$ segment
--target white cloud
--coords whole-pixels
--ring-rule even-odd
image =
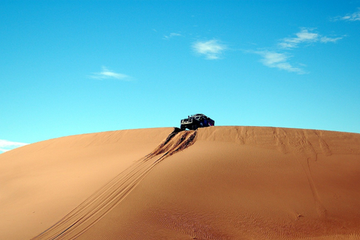
[[[294,72],[299,74],[303,74],[305,73],[302,69],[295,67],[294,67],[288,62],[288,58],[290,58],[285,54],[272,51],[258,51],[254,53],[256,53],[262,56],[263,57],[260,61],[266,66],[273,68],[276,68],[290,72]]]
[[[260,61],[266,66],[269,67],[296,73],[303,74],[308,73],[301,68],[293,66],[289,61],[289,52],[295,48],[299,48],[302,44],[307,43],[316,43],[314,42],[323,43],[327,43],[332,42],[333,44],[344,37],[329,38],[331,37],[323,36],[314,32],[310,29],[303,28],[299,32],[295,34],[295,37],[291,38],[285,38],[280,41],[277,46],[274,50],[269,50],[251,51],[263,57]]]
[[[279,46],[282,48],[297,48],[300,43],[309,42],[314,42],[318,41],[319,35],[319,34],[315,33],[311,33],[308,29],[304,29],[299,32],[295,34],[297,36],[293,38],[287,38],[283,39],[283,41],[279,43]]]
[[[285,49],[297,48],[301,43],[305,43],[320,42],[325,43],[332,42],[334,43],[339,40],[343,38],[342,37],[332,38],[320,35],[320,34],[312,32],[309,32],[310,29],[302,29],[300,32],[296,33],[296,37],[292,38],[286,38],[282,40],[279,44],[279,47]]]
[[[211,40],[207,41],[199,41],[194,43],[192,47],[193,47],[193,50],[197,53],[205,56],[207,60],[208,59],[211,60],[218,59],[224,50],[226,50],[227,47],[224,45],[219,43],[218,40]]]
[[[170,38],[182,36],[181,34],[177,33],[170,33],[169,35],[165,35],[164,38],[165,39],[170,39]]]
[[[5,152],[13,149],[19,147],[27,145],[27,143],[14,142],[6,140],[1,140],[0,138],[0,153],[3,152]]]
[[[114,79],[125,80],[129,80],[130,77],[127,75],[119,73],[114,72],[110,70],[103,66],[101,72],[95,73],[92,74],[91,77],[97,79]]]
[[[321,37],[320,40],[320,42],[325,43],[331,42],[333,43],[337,42],[337,41],[342,39],[343,37],[332,38],[326,37]]]
[[[350,14],[348,14],[342,17],[338,17],[334,20],[338,20],[353,21],[360,21],[360,8],[358,8],[358,11]]]

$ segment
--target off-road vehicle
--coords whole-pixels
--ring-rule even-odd
[[[203,127],[214,126],[215,122],[215,121],[208,117],[203,114],[197,114],[190,116],[189,117],[181,120],[180,128],[181,130],[185,130],[187,128],[191,130],[195,130],[200,127]]]

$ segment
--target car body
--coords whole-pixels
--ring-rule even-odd
[[[203,114],[196,114],[194,115],[188,116],[188,118],[182,119],[180,125],[180,129],[183,130],[187,129],[194,130],[195,130],[200,127],[205,127],[214,126],[215,122],[214,120],[210,118]]]

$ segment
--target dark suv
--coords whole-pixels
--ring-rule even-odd
[[[188,116],[188,118],[182,119],[181,122],[180,128],[181,130],[185,130],[187,128],[191,130],[195,130],[200,127],[203,127],[214,126],[215,121],[208,117],[203,114],[194,114],[196,115]]]

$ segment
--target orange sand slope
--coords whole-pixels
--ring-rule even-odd
[[[172,128],[128,130],[79,135],[49,140],[25,146],[0,155],[0,239],[132,239],[320,239],[360,239],[360,134],[310,130],[257,127],[210,127],[193,131],[173,132]]]

